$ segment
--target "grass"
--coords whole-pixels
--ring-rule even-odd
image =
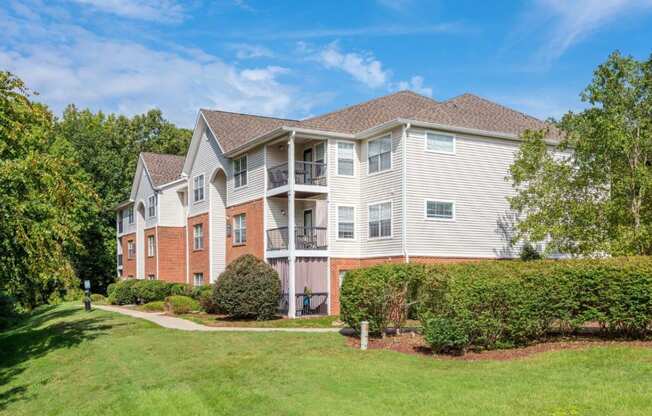
[[[225,327],[247,327],[270,328],[324,328],[341,327],[337,316],[320,316],[292,319],[281,318],[263,321],[249,320],[235,320],[224,317],[202,313],[192,313],[194,314],[175,315],[175,316],[198,323],[210,326]]]
[[[255,333],[204,333],[167,330],[148,322],[98,310],[86,313],[77,304],[64,304],[38,310],[18,327],[0,334],[0,415],[114,415],[181,414],[204,415],[230,414],[283,415],[556,415],[650,415],[652,411],[652,350],[632,347],[596,347],[580,351],[563,351],[540,354],[526,359],[511,361],[468,361],[440,360],[379,350],[363,352],[349,348],[339,334]]]

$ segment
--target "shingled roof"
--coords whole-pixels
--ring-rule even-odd
[[[162,154],[146,152],[142,152],[141,155],[155,187],[158,187],[180,178],[185,158],[185,156],[181,156],[166,154]]]
[[[451,126],[517,135],[528,129],[533,130],[550,129],[549,136],[556,139],[559,133],[550,124],[472,94],[465,94],[442,102],[408,91],[398,92],[322,115],[306,119],[301,121],[209,110],[201,110],[213,132],[217,135],[224,152],[232,151],[261,135],[283,126],[309,128],[334,132],[354,134],[393,120],[402,119],[434,123]]]

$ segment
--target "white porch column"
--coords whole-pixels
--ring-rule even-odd
[[[295,194],[294,190],[295,180],[295,131],[290,134],[288,145],[288,265],[289,271],[288,294],[288,318],[296,318],[296,293],[295,262]]]

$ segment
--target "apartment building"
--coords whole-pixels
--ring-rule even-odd
[[[506,199],[514,191],[506,179],[523,131],[547,129],[552,143],[558,133],[545,122],[468,93],[446,101],[436,101],[406,90],[302,121],[200,109],[186,157],[141,153],[129,200],[117,206],[118,234],[118,274],[124,278],[157,279],[200,285],[215,282],[228,263],[244,254],[252,254],[266,261],[279,272],[284,295],[280,307],[289,316],[339,313],[339,289],[346,270],[387,262],[449,262],[516,257],[519,249],[510,244],[514,216]]]

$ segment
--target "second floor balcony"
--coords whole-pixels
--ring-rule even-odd
[[[302,161],[295,161],[294,177],[295,185],[304,185],[320,187],[327,187],[327,163]],[[268,169],[268,189],[270,190],[282,187],[288,185],[289,181],[289,166],[287,162]]]
[[[326,227],[311,227],[295,226],[295,250],[326,250],[328,247],[328,236]],[[267,230],[267,251],[288,250],[289,234],[289,227],[281,227]]]

